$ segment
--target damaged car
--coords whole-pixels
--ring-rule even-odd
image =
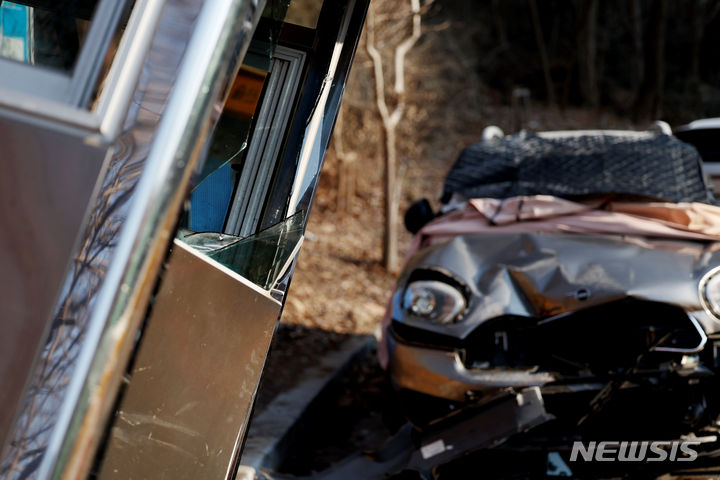
[[[517,451],[540,455],[543,474],[576,475],[584,469],[597,473],[599,463],[570,463],[574,443],[598,441],[693,441],[699,466],[717,447],[717,423],[720,406],[720,212],[704,176],[701,157],[693,146],[668,133],[613,131],[522,132],[507,137],[494,126],[485,130],[483,140],[466,148],[446,176],[440,212],[435,213],[426,199],[415,203],[405,215],[406,226],[416,235],[386,313],[379,356],[415,428],[428,433],[467,411],[493,407],[502,399],[532,395],[542,406],[534,419],[520,426],[518,417],[493,415],[493,428],[512,433],[494,439],[484,464],[503,461],[502,477],[513,470],[502,452]],[[446,432],[444,446],[463,440]],[[673,447],[673,459],[690,459]]]

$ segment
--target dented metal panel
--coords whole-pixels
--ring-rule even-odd
[[[130,380],[114,421],[108,446],[102,464],[100,478],[132,478],[177,479],[228,478],[243,437],[280,306],[269,294],[216,262],[176,240],[169,262],[130,375]]]
[[[470,290],[471,298],[468,310],[461,321],[450,325],[436,325],[403,312],[399,305],[402,289],[395,297],[394,319],[404,323],[462,339],[485,321],[503,315],[544,318],[579,310],[628,297],[677,305],[690,312],[703,310],[697,286],[703,274],[720,262],[718,245],[701,242],[642,239],[636,237],[589,235],[554,235],[525,233],[508,234],[461,235],[421,250],[409,262],[397,285],[405,285],[411,272],[424,269],[451,272]],[[702,317],[707,322],[716,329],[720,328],[720,322]]]
[[[466,401],[468,391],[489,390],[513,387],[541,386],[556,380],[555,375],[548,372],[536,372],[537,368],[517,369],[467,369],[456,350],[443,350],[405,344],[397,341],[393,336],[388,336],[389,350],[391,355],[390,372],[396,387],[409,389],[442,398],[458,401]]]

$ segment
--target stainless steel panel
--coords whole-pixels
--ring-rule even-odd
[[[92,333],[90,318],[99,293],[119,249],[119,238],[133,204],[134,193],[174,84],[202,2],[138,0],[117,55],[120,64],[115,64],[103,91],[97,118],[109,122],[102,134],[114,136],[114,152],[102,180],[96,200],[90,210],[90,216],[79,244],[78,261],[65,270],[63,293],[52,308],[54,316],[45,337],[42,351],[32,378],[24,393],[22,410],[4,447],[0,461],[0,478],[38,478],[42,461],[54,465],[63,436],[58,437],[57,428],[60,413],[76,406],[72,401],[67,409],[62,408],[68,393],[89,332]],[[40,104],[27,101],[21,104],[37,114],[49,109],[54,112],[45,116],[62,118],[65,123],[76,124],[78,114],[91,117],[91,113],[56,104]],[[16,97],[0,89],[0,104]],[[68,328],[65,321],[72,318],[72,328]],[[117,130],[121,127],[125,130],[116,138]],[[102,436],[102,429],[98,428],[95,436]],[[112,405],[113,394],[106,400]],[[11,111],[14,118],[23,116]]]
[[[127,219],[135,189],[172,87],[200,5],[183,2],[181,6],[153,0],[137,0],[133,16],[144,14],[136,19],[131,19],[118,54],[125,68],[108,78],[119,78],[119,83],[103,90],[112,105],[102,117],[123,125],[125,130],[113,143],[113,153],[102,179],[84,231],[79,242],[78,260],[64,270],[64,290],[53,307],[50,327],[45,334],[41,352],[29,384],[25,390],[20,415],[5,443],[0,460],[0,478],[36,478],[52,436],[88,331],[93,306],[117,251],[120,232]],[[60,116],[67,120],[74,120],[67,106]],[[159,26],[155,27],[161,11],[165,11]],[[66,319],[72,319],[72,328],[67,328]],[[124,42],[130,38],[137,42],[130,45]],[[133,27],[144,31],[129,31]],[[0,91],[0,100],[6,100]],[[20,117],[14,111],[12,117]]]
[[[174,81],[167,102],[161,104],[161,118],[151,143],[141,175],[132,193],[132,199],[103,282],[95,297],[82,346],[38,474],[42,478],[81,478],[87,475],[103,436],[130,355],[136,345],[137,331],[143,319],[171,238],[181,204],[186,194],[190,176],[204,149],[209,133],[217,119],[232,79],[236,75],[264,5],[263,0],[168,0],[161,21],[185,49],[179,66],[172,57],[170,66],[165,58],[155,59],[169,68],[156,72],[162,79]],[[151,52],[147,68],[156,69]]]
[[[183,187],[173,188],[162,172],[170,169],[183,186],[200,150],[205,134],[183,132],[180,136],[188,140],[172,163],[160,167],[148,159],[164,113],[173,103],[170,99],[173,86],[178,91],[182,57],[191,55],[187,49],[193,32],[199,25],[198,15],[204,4],[213,21],[225,27],[214,29],[216,36],[198,32],[195,41],[199,46],[205,40],[202,53],[196,46],[193,58],[212,62],[212,68],[184,66],[186,70],[210,80],[197,87],[201,93],[188,93],[187,88],[174,96],[189,100],[197,99],[207,111],[190,115],[192,128],[207,128],[206,120],[224,80],[234,74],[235,63],[240,59],[264,2],[234,2],[219,9],[211,2],[180,0],[138,0],[96,112],[92,113],[63,105],[38,101],[25,95],[0,89],[0,104],[13,106],[13,118],[41,123],[20,112],[31,112],[38,117],[89,129],[88,143],[112,136],[115,153],[101,182],[102,186],[81,242],[79,260],[68,267],[63,263],[65,289],[55,306],[49,308],[55,316],[42,342],[43,350],[30,383],[23,393],[22,411],[14,425],[11,437],[6,440],[0,461],[0,477],[33,478],[67,474],[71,478],[82,477],[92,461],[97,443],[102,436],[106,415],[112,405],[127,358],[116,353],[130,352],[136,337],[135,331],[145,309],[142,305],[153,286],[157,267],[163,258],[176,213],[169,213],[164,220],[153,219],[145,224],[153,230],[142,239],[156,246],[150,263],[133,263],[132,272],[142,288],[143,295],[124,296],[128,284],[122,276],[129,251],[143,255],[146,249],[130,250],[121,232],[130,222],[134,210],[136,220],[146,205],[160,206],[160,201],[146,199],[148,192],[171,196],[174,209],[185,191]],[[114,311],[120,316],[107,331],[104,317],[96,315],[98,306],[110,307],[99,298],[103,288],[106,294],[120,293],[129,311]],[[113,362],[104,357],[87,377],[99,339],[104,334],[104,351]],[[180,128],[176,111],[166,122]],[[152,171],[143,176],[146,160],[153,164]],[[219,37],[220,48],[212,48],[211,39]],[[138,179],[147,176],[144,188],[138,186]],[[63,143],[57,142],[54,149],[66,151]],[[69,134],[79,134],[67,127],[61,127]],[[9,391],[22,392],[22,384]],[[117,132],[121,127],[126,130],[116,139]],[[5,150],[6,158],[12,158],[12,151]],[[57,166],[68,164],[59,157]],[[158,151],[171,151],[165,147],[157,147]],[[103,287],[109,278],[113,286]]]
[[[157,479],[217,479],[229,477],[241,442],[281,304],[261,289],[214,261],[176,240],[132,370],[130,381],[117,413],[100,473],[102,479],[150,478]]]
[[[70,257],[108,149],[86,145],[82,139],[47,129],[0,118],[0,173],[0,307],[0,317],[3,326],[0,341],[0,441],[2,445],[16,411],[38,349],[42,343],[45,330],[64,279],[64,272],[70,261]],[[68,329],[72,326],[72,318],[64,318]]]

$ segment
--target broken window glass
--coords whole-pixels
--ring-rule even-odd
[[[244,238],[220,233],[194,232],[182,229],[177,236],[190,246],[266,290],[271,290],[282,277],[296,256],[302,241],[305,212],[301,211],[285,220],[254,235]]]
[[[217,232],[223,231],[233,191],[244,166],[250,131],[271,67],[280,32],[289,4],[289,0],[270,0],[267,5],[239,72],[230,89],[226,103],[211,140],[207,157],[193,182],[195,186],[191,197],[189,215],[185,226],[191,230]]]

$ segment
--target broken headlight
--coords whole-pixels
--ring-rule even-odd
[[[466,300],[462,293],[454,287],[443,282],[434,280],[421,280],[412,282],[406,288],[403,299],[403,308],[414,316],[426,319],[437,324],[448,324],[456,321],[466,307]]]
[[[720,269],[714,269],[706,274],[701,281],[700,286],[701,297],[705,306],[715,318],[720,319]]]

